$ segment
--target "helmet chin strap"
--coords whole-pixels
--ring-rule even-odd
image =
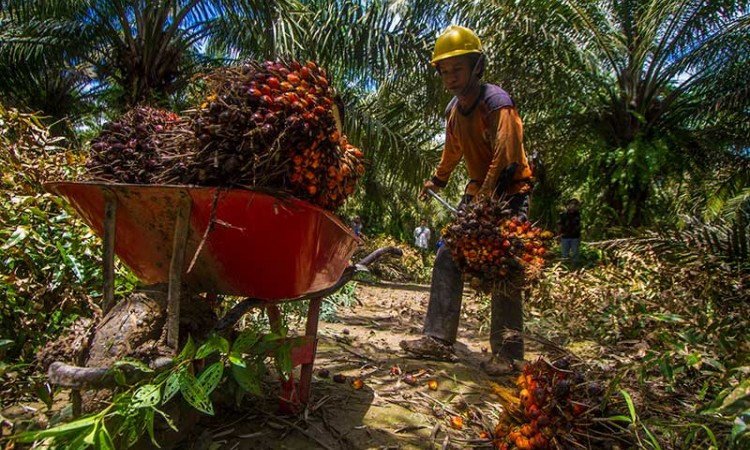
[[[459,97],[463,97],[475,86],[479,86],[479,75],[481,68],[481,64],[483,64],[485,58],[484,54],[480,54],[480,56],[475,63],[471,71],[470,80],[461,90],[457,95]]]

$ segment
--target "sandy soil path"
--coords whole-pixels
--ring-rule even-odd
[[[481,432],[495,426],[500,405],[490,386],[492,382],[512,387],[512,376],[493,380],[480,370],[479,363],[486,356],[482,349],[488,345],[486,330],[482,328],[481,306],[471,291],[465,294],[462,320],[457,347],[460,358],[455,364],[409,358],[398,346],[399,340],[419,337],[428,298],[428,287],[415,285],[374,285],[358,284],[357,295],[361,304],[339,309],[335,322],[320,322],[319,339],[310,406],[301,417],[279,417],[274,399],[270,397],[251,407],[248,413],[236,419],[221,418],[220,423],[205,422],[201,437],[192,443],[194,448],[263,449],[429,449],[493,448],[479,437]],[[451,417],[460,416],[465,426],[459,430],[451,426]],[[357,391],[351,384],[352,379],[361,379],[365,386]],[[333,375],[346,375],[347,382],[335,383]],[[405,375],[416,376],[413,386],[404,381]],[[430,390],[428,380],[437,380],[437,390]],[[321,368],[329,372],[327,377],[321,376]],[[534,355],[533,348],[527,355],[527,360]]]

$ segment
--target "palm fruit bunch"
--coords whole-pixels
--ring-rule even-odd
[[[199,107],[191,113],[193,130],[197,143],[196,151],[189,159],[189,175],[185,182],[189,184],[277,189],[330,210],[337,209],[354,190],[356,181],[364,172],[362,152],[349,143],[341,133],[341,106],[336,104],[336,94],[328,82],[326,71],[312,61],[285,60],[259,62],[250,61],[237,66],[215,70],[202,80],[207,90]]]
[[[453,221],[443,229],[443,239],[450,249],[454,261],[463,273],[465,281],[469,281],[473,288],[489,293],[497,283],[519,274],[527,268],[538,268],[542,266],[550,241],[554,236],[551,232],[542,230],[527,221],[522,221],[512,215],[505,202],[491,199],[484,199],[462,207],[455,216]]]
[[[140,184],[149,184],[157,182],[157,178],[164,172],[168,159],[161,151],[163,141],[171,140],[173,135],[178,134],[185,128],[186,122],[176,114],[167,110],[143,106],[138,106],[128,111],[116,120],[106,123],[98,136],[91,141],[89,154],[86,164],[88,178],[114,182]],[[179,165],[175,170],[180,171]]]
[[[516,381],[518,396],[507,402],[495,428],[493,443],[496,448],[503,450],[512,450],[572,448],[605,448],[605,445],[591,447],[591,443],[600,439],[613,438],[611,433],[594,432],[603,422],[600,405],[603,400],[603,390],[598,382],[587,382],[582,372],[572,369],[570,359],[566,356],[552,363],[541,358],[535,362],[526,365]],[[495,392],[507,401],[509,397],[501,392],[502,388],[495,386]]]

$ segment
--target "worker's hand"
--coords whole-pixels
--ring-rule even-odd
[[[426,180],[420,192],[419,197],[422,201],[428,201],[431,197],[427,191],[431,190],[436,193],[442,188],[436,186],[432,180]]]

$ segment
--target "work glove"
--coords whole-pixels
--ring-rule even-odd
[[[431,180],[426,180],[420,192],[419,197],[422,201],[427,201],[431,199],[431,198],[427,191],[431,190],[436,193],[443,188],[438,186]]]
[[[519,164],[514,162],[505,167],[501,172],[496,184],[495,191],[495,195],[499,197],[503,195],[512,184],[514,180],[514,176]]]

